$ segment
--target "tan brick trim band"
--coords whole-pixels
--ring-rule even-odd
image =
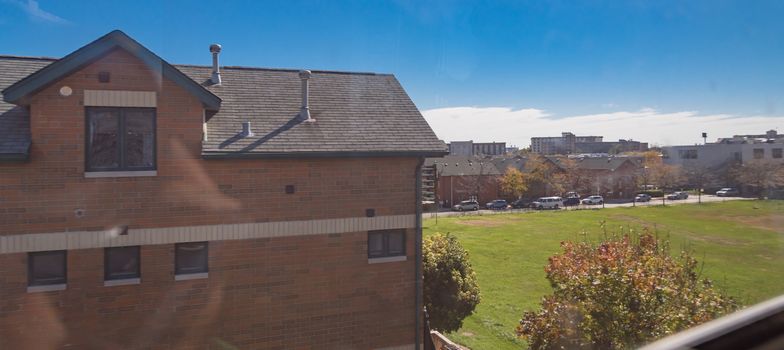
[[[124,107],[156,107],[157,103],[156,92],[152,91],[134,91],[112,90],[84,90],[84,106]]]
[[[231,240],[299,236],[366,231],[370,230],[412,228],[415,224],[415,215],[405,215],[384,216],[295,221],[195,226],[159,228],[129,229],[127,235],[119,235],[120,229],[114,229],[103,231],[81,231],[0,236],[0,254],[57,250],[66,250],[138,245],[166,244],[186,242]]]

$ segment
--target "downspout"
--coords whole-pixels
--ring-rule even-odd
[[[422,272],[422,245],[423,241],[422,234],[422,181],[421,174],[424,158],[419,157],[415,173],[415,189],[416,193],[415,214],[415,267],[415,341],[415,349],[420,350],[422,342],[422,336],[424,332],[422,328],[422,318],[423,304],[422,285],[423,281]]]

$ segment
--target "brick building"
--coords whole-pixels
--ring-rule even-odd
[[[630,140],[608,141],[604,141],[602,136],[577,136],[570,132],[562,132],[561,137],[531,137],[531,151],[538,154],[547,155],[588,154],[616,154],[624,152],[640,152],[649,150],[647,143]]]
[[[420,249],[421,239],[419,173],[424,157],[445,155],[447,147],[438,140],[393,75],[228,67],[216,69],[219,46],[211,47],[215,66],[171,65],[123,33],[116,30],[60,59],[0,56],[0,211],[0,349],[231,348],[409,349],[422,341]]]
[[[499,179],[502,174],[492,159],[482,157],[449,155],[441,158],[426,158],[425,166],[430,167],[435,166],[437,180],[437,199],[445,205],[450,206],[465,200],[474,199],[479,201],[482,205],[489,201],[499,198],[500,192]]]

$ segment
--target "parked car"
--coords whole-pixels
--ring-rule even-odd
[[[479,210],[479,204],[477,201],[471,200],[465,200],[453,206],[452,209],[455,211],[463,211],[472,210],[474,211]]]
[[[578,193],[576,192],[570,191],[565,194],[563,201],[563,205],[566,206],[575,206],[580,204],[580,197]]]
[[[638,202],[648,202],[650,201],[652,197],[650,195],[642,193],[643,194],[639,194],[635,197],[635,201]]]
[[[558,209],[563,206],[563,199],[560,197],[541,197],[532,203],[530,207],[541,210],[542,209]]]
[[[739,192],[737,189],[733,188],[723,188],[716,192],[716,196],[723,197],[739,196]]]
[[[516,200],[511,203],[511,207],[517,209],[531,208],[531,200],[529,199],[525,199],[521,198],[521,199]]]
[[[594,205],[603,204],[604,202],[603,197],[598,195],[594,195],[586,198],[582,199],[581,203],[587,205]]]
[[[509,205],[508,204],[506,200],[501,199],[497,199],[490,202],[486,203],[486,209],[496,210],[500,210],[507,209]]]
[[[563,200],[563,204],[565,207],[568,206],[576,206],[580,204],[580,198],[577,196],[571,196],[573,197],[568,197]]]
[[[687,199],[688,197],[688,193],[683,191],[676,191],[666,196],[666,199],[671,200],[678,200]]]

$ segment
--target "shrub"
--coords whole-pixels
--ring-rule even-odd
[[[708,279],[700,278],[697,261],[685,250],[676,259],[671,255],[668,240],[660,241],[648,232],[636,236],[631,232],[623,236],[614,236],[599,244],[562,242],[563,253],[550,258],[545,270],[554,292],[543,298],[541,311],[525,313],[516,330],[518,335],[528,339],[531,349],[620,349],[631,348],[707,321],[736,309],[737,305],[734,300],[716,291]]]
[[[475,274],[469,262],[468,253],[454,236],[438,233],[425,239],[423,243],[423,253],[424,303],[427,309],[431,328],[440,331],[449,332],[458,330],[462,325],[463,319],[471,314],[480,300],[480,295]]]

